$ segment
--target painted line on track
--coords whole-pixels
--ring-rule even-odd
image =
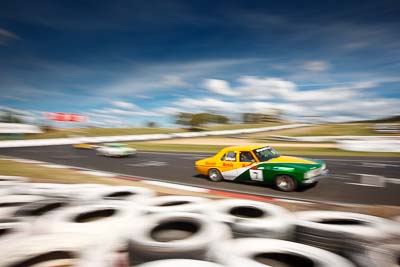
[[[108,172],[92,169],[80,167],[70,166],[65,165],[65,169],[73,170],[79,172],[90,172],[94,175],[96,175],[104,177],[104,174],[107,174],[107,177],[111,178],[127,180],[139,182],[144,182],[148,183],[151,181],[155,182],[164,183],[174,186],[181,186],[192,188],[193,191],[195,187],[199,189],[196,190],[204,190],[207,194],[227,197],[247,199],[258,201],[269,202],[287,202],[292,203],[297,202],[297,203],[320,204],[345,205],[349,205],[356,206],[361,204],[353,203],[344,203],[333,201],[326,201],[315,199],[308,199],[293,197],[280,196],[235,190],[226,190],[214,187],[209,187],[193,186],[192,184],[188,184],[176,182],[164,182],[154,178],[139,176],[128,175],[119,173]],[[0,158],[0,160],[25,160],[21,158],[11,157],[13,158]],[[35,164],[35,160],[28,160],[29,163]],[[54,164],[49,162],[39,162],[41,163],[50,164]]]
[[[209,190],[204,188],[198,187],[189,186],[185,185],[176,184],[164,182],[156,181],[143,180],[142,182],[146,184],[148,184],[158,186],[167,187],[177,189],[190,191],[195,192],[205,193],[209,193]]]

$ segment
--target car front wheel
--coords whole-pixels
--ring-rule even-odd
[[[219,170],[217,169],[210,169],[208,172],[209,179],[212,181],[217,182],[221,181],[223,178]]]
[[[291,192],[296,190],[297,188],[297,184],[296,182],[291,176],[287,175],[278,175],[275,179],[275,186],[280,190],[286,192]]]

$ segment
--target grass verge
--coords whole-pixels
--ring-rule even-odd
[[[333,148],[319,148],[297,147],[280,147],[276,149],[282,154],[295,155],[319,155],[342,156],[371,156],[394,157],[400,157],[400,153],[387,153],[371,152],[367,152],[345,151]],[[160,144],[148,142],[129,142],[127,144],[139,150],[155,151],[178,152],[194,152],[215,153],[227,146],[215,145],[195,145],[183,144],[185,145],[177,144]]]
[[[244,136],[252,138],[265,138],[271,135],[294,136],[333,136],[346,135],[365,136],[369,136],[373,135],[380,136],[380,135],[384,136],[397,135],[395,134],[391,134],[375,132],[373,128],[375,124],[371,123],[347,123],[345,124],[325,124],[313,126],[282,130],[275,131],[271,131],[267,133],[257,133],[245,135]]]

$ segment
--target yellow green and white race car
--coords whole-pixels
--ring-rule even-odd
[[[322,178],[328,175],[325,162],[321,160],[280,155],[277,151],[268,146],[235,146],[225,148],[218,152],[215,156],[199,160],[195,162],[195,166],[199,174],[206,175],[213,181],[217,181],[226,180],[242,182],[250,181],[275,185],[278,189],[287,192],[296,190],[299,185],[311,185],[315,184]]]

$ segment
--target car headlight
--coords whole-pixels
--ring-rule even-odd
[[[309,171],[304,174],[304,178],[307,179],[312,177],[312,171]]]

